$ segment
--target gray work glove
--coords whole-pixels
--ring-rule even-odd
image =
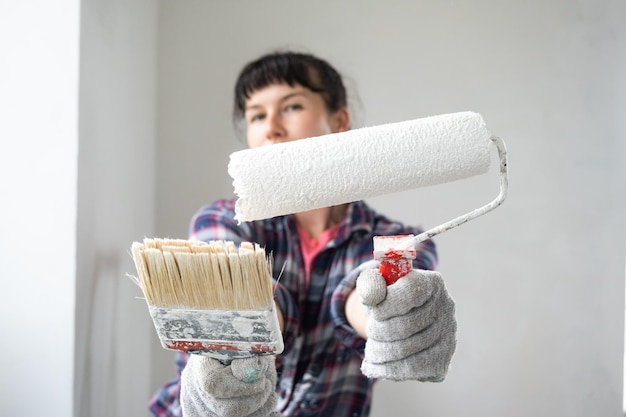
[[[366,325],[367,339],[364,358],[361,369],[366,377],[396,380],[411,380],[441,382],[445,377],[456,346],[456,326],[454,302],[447,293],[442,276],[437,271],[413,270],[388,287],[378,269],[369,269],[362,272],[357,279],[357,289],[362,301],[368,308],[368,316]]]
[[[252,416],[256,417],[281,416],[279,412],[273,412],[277,400],[276,387],[276,381],[275,356],[258,356],[242,359],[234,359],[230,365],[224,365],[211,357],[194,354],[190,356],[181,376],[181,389],[180,398],[183,417],[235,417]]]

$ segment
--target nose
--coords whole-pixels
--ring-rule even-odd
[[[278,142],[282,141],[287,137],[286,132],[279,114],[273,113],[267,115],[266,123],[266,129],[265,136],[266,134],[266,139],[272,142]]]

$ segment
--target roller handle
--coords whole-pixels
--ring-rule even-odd
[[[452,229],[489,212],[500,206],[508,194],[508,160],[505,142],[500,138],[492,135],[491,140],[497,149],[500,161],[500,191],[497,197],[487,204],[472,211],[426,231],[416,236],[411,235],[389,236],[375,236],[373,241],[374,245],[374,258],[380,262],[379,270],[389,286],[412,270],[412,261],[416,256],[415,248],[417,244],[439,234]]]
[[[399,235],[397,236],[375,236],[373,241],[374,245],[374,259],[380,261],[379,270],[388,285],[394,284],[397,280],[406,275],[412,270],[413,266],[412,261],[416,256],[416,251],[414,247],[399,249],[406,240],[413,241],[414,235]]]
[[[392,285],[399,279],[408,274],[412,269],[412,263],[410,259],[397,258],[395,253],[390,253],[390,256],[383,258],[380,263],[379,270],[388,285]]]

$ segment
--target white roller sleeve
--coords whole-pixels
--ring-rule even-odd
[[[326,207],[419,187],[449,182],[484,173],[489,169],[491,136],[481,116],[473,112],[460,112],[371,127],[235,152],[230,155],[228,171],[233,180],[234,191],[238,198],[235,218],[239,221],[249,221]]]

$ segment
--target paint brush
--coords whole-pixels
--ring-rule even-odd
[[[130,276],[142,290],[161,344],[166,349],[210,356],[228,364],[232,359],[267,354],[279,354],[284,348],[273,297],[271,273],[271,261],[259,244],[243,242],[238,247],[231,241],[215,241],[207,242],[173,239],[144,239],[144,242],[133,242],[131,250],[138,276]]]

